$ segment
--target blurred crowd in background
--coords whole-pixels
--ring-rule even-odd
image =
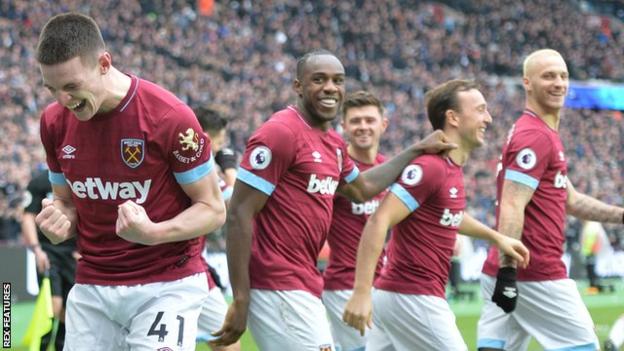
[[[70,10],[90,14],[99,24],[116,68],[163,85],[193,107],[203,105],[221,105],[229,120],[229,146],[241,152],[248,136],[275,111],[295,101],[291,85],[294,78],[296,59],[310,49],[325,48],[332,51],[343,61],[347,74],[347,90],[368,89],[384,101],[390,125],[383,139],[382,152],[391,155],[430,132],[431,128],[424,113],[423,96],[429,88],[450,78],[471,78],[481,82],[494,122],[487,132],[488,145],[480,149],[465,168],[469,211],[493,226],[496,164],[508,130],[523,109],[524,97],[521,86],[522,58],[535,49],[549,47],[560,51],[567,61],[571,79],[624,82],[624,5],[617,2],[528,0],[510,2],[502,0],[439,1],[375,0],[340,1],[336,0],[212,1],[199,0],[31,1],[6,0],[0,2],[0,180],[0,239],[6,242],[19,240],[20,205],[24,190],[33,172],[45,162],[39,139],[39,113],[53,98],[42,85],[34,52],[41,27],[52,15]],[[567,150],[569,177],[578,189],[613,204],[624,205],[624,129],[621,112],[565,109],[559,133]],[[606,226],[612,246],[622,250],[623,226]],[[570,240],[578,240],[579,223],[571,219],[567,228]],[[223,242],[216,240],[217,250]]]

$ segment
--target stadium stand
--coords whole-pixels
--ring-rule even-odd
[[[33,53],[38,34],[44,21],[57,12],[73,10],[90,14],[99,21],[117,67],[167,87],[191,105],[214,103],[228,106],[234,119],[229,123],[231,147],[240,151],[250,133],[274,111],[293,101],[293,93],[288,87],[297,57],[311,48],[324,47],[336,53],[345,62],[350,90],[362,88],[375,92],[385,103],[391,122],[382,145],[382,152],[391,154],[430,131],[423,109],[423,93],[435,84],[451,78],[474,78],[481,82],[494,122],[488,133],[489,144],[477,152],[465,170],[470,211],[493,226],[496,164],[507,131],[522,108],[523,97],[520,85],[521,58],[538,47],[553,47],[567,58],[572,79],[624,82],[624,9],[608,2],[524,0],[503,7],[503,0],[486,0],[426,2],[401,0],[358,1],[337,1],[331,0],[225,1],[215,2],[211,13],[200,14],[195,1],[172,0],[62,1],[28,1],[9,0],[0,2],[0,221],[0,240],[16,240],[19,228],[19,203],[32,170],[44,161],[38,134],[39,112],[53,98],[42,86]],[[561,132],[568,154],[570,177],[580,190],[613,204],[624,205],[624,152],[624,128],[621,111],[565,109]],[[606,226],[612,245],[620,250],[624,236],[621,227]],[[578,223],[569,222],[568,237],[578,242]]]

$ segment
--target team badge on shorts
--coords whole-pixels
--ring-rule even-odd
[[[332,349],[331,344],[323,344],[325,345],[320,345],[319,347],[319,351],[332,351]]]
[[[411,186],[418,184],[422,180],[423,172],[421,166],[417,165],[408,165],[403,171],[401,177],[401,181],[405,184]]]
[[[526,149],[522,149],[517,155],[516,158],[516,162],[521,169],[529,170],[533,168],[536,164],[537,162],[537,157],[535,153],[532,149],[528,148],[524,148]]]
[[[138,139],[121,139],[121,156],[124,163],[129,167],[133,169],[137,167],[143,162],[144,158],[144,140]]]
[[[264,146],[258,146],[252,150],[250,154],[249,159],[250,164],[253,169],[262,170],[268,167],[271,161],[272,155],[271,151],[268,147]]]

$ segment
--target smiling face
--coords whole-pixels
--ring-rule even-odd
[[[62,63],[50,65],[41,64],[40,69],[43,79],[44,86],[52,93],[58,103],[71,110],[79,121],[88,121],[101,110],[104,99],[104,83],[102,78],[108,67],[109,62],[101,62],[106,60],[106,55],[102,55],[96,64],[87,64],[79,57],[75,57]]]
[[[564,106],[565,97],[567,93],[569,85],[567,65],[563,59],[556,51],[548,50],[544,50],[529,56],[526,61],[523,82],[529,104],[540,111],[537,113],[549,113],[558,114],[559,110]]]
[[[460,144],[465,148],[469,150],[482,146],[485,142],[485,133],[488,127],[492,123],[492,118],[487,109],[487,104],[484,97],[480,91],[476,89],[469,89],[471,90],[457,92],[457,96],[459,104],[459,111],[456,111],[458,123],[457,122],[458,133],[460,137]]]
[[[339,60],[334,56],[329,54],[320,54],[309,57],[305,63],[300,77],[297,78],[294,83],[294,88],[299,97],[299,105],[303,110],[302,112],[311,124],[317,126],[323,126],[335,119],[340,108],[345,94],[345,71],[343,66]]]
[[[388,122],[377,106],[371,105],[365,106],[351,107],[346,111],[342,123],[343,129],[351,145],[356,148],[363,150],[367,150],[372,148],[378,146],[381,135],[386,129]]]

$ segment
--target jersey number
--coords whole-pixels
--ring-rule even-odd
[[[163,311],[159,311],[146,336],[158,335],[158,342],[163,342],[166,335],[169,333],[166,328],[166,324],[162,323],[156,330],[158,324],[161,320],[164,313]],[[184,318],[178,314],[176,318],[179,323],[178,330],[178,334],[177,345],[182,347],[183,342],[184,322]]]

